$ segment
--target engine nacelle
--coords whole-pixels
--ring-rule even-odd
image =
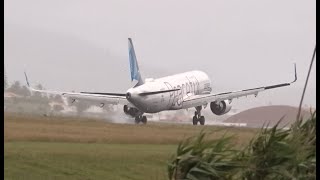
[[[216,115],[222,115],[228,113],[231,109],[232,106],[229,104],[232,103],[228,100],[223,100],[225,101],[215,101],[210,103],[210,107],[212,112]]]
[[[131,108],[126,105],[124,105],[123,109],[124,113],[133,117],[135,117],[139,115],[140,111],[139,110],[135,108]]]

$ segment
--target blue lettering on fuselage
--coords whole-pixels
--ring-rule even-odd
[[[191,77],[186,77],[186,80],[188,80],[180,85],[174,86],[173,86],[168,82],[164,82],[164,83],[169,90],[172,89],[181,89],[177,91],[170,92],[169,101],[168,107],[169,106],[174,107],[178,107],[182,105],[183,99],[184,96],[189,93],[194,94],[199,94],[200,87],[200,83],[199,82],[195,76],[189,76]]]

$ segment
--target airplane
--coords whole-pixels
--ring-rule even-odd
[[[86,92],[64,92],[43,90],[35,89],[30,86],[26,72],[24,72],[28,88],[32,91],[37,92],[44,93],[59,94],[64,97],[71,98],[73,102],[81,100],[88,100],[96,102],[102,107],[106,104],[123,105],[123,110],[125,114],[130,116],[135,119],[136,124],[142,123],[147,124],[147,118],[143,113],[156,113],[164,111],[195,108],[195,112],[192,121],[193,125],[201,124],[199,125],[205,125],[205,117],[201,115],[202,109],[207,107],[208,103],[213,114],[220,116],[229,112],[232,107],[231,103],[232,99],[252,95],[256,96],[263,91],[281,87],[288,86],[297,81],[296,63],[294,65],[295,77],[292,82],[282,83],[273,85],[220,93],[212,93],[212,85],[210,79],[206,73],[198,70],[181,73],[156,79],[149,78],[144,80],[140,72],[133,44],[131,38],[128,38],[129,60],[130,65],[131,81],[137,80],[137,82],[133,87],[128,89],[125,93]]]

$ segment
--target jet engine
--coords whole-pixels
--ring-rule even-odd
[[[123,109],[124,113],[133,117],[134,117],[138,116],[141,112],[137,109],[135,108],[131,108],[126,105],[124,105]]]
[[[231,109],[232,106],[230,105],[231,101],[227,100],[223,100],[225,101],[215,101],[210,103],[210,107],[212,112],[216,115],[222,115],[228,113]]]

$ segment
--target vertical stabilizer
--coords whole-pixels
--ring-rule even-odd
[[[135,53],[133,44],[131,38],[128,38],[129,57],[130,67],[131,77],[131,81],[135,80],[134,79],[138,81],[138,83],[134,86],[138,86],[144,83],[143,79],[142,78],[139,70],[138,63],[136,58],[136,54]]]

